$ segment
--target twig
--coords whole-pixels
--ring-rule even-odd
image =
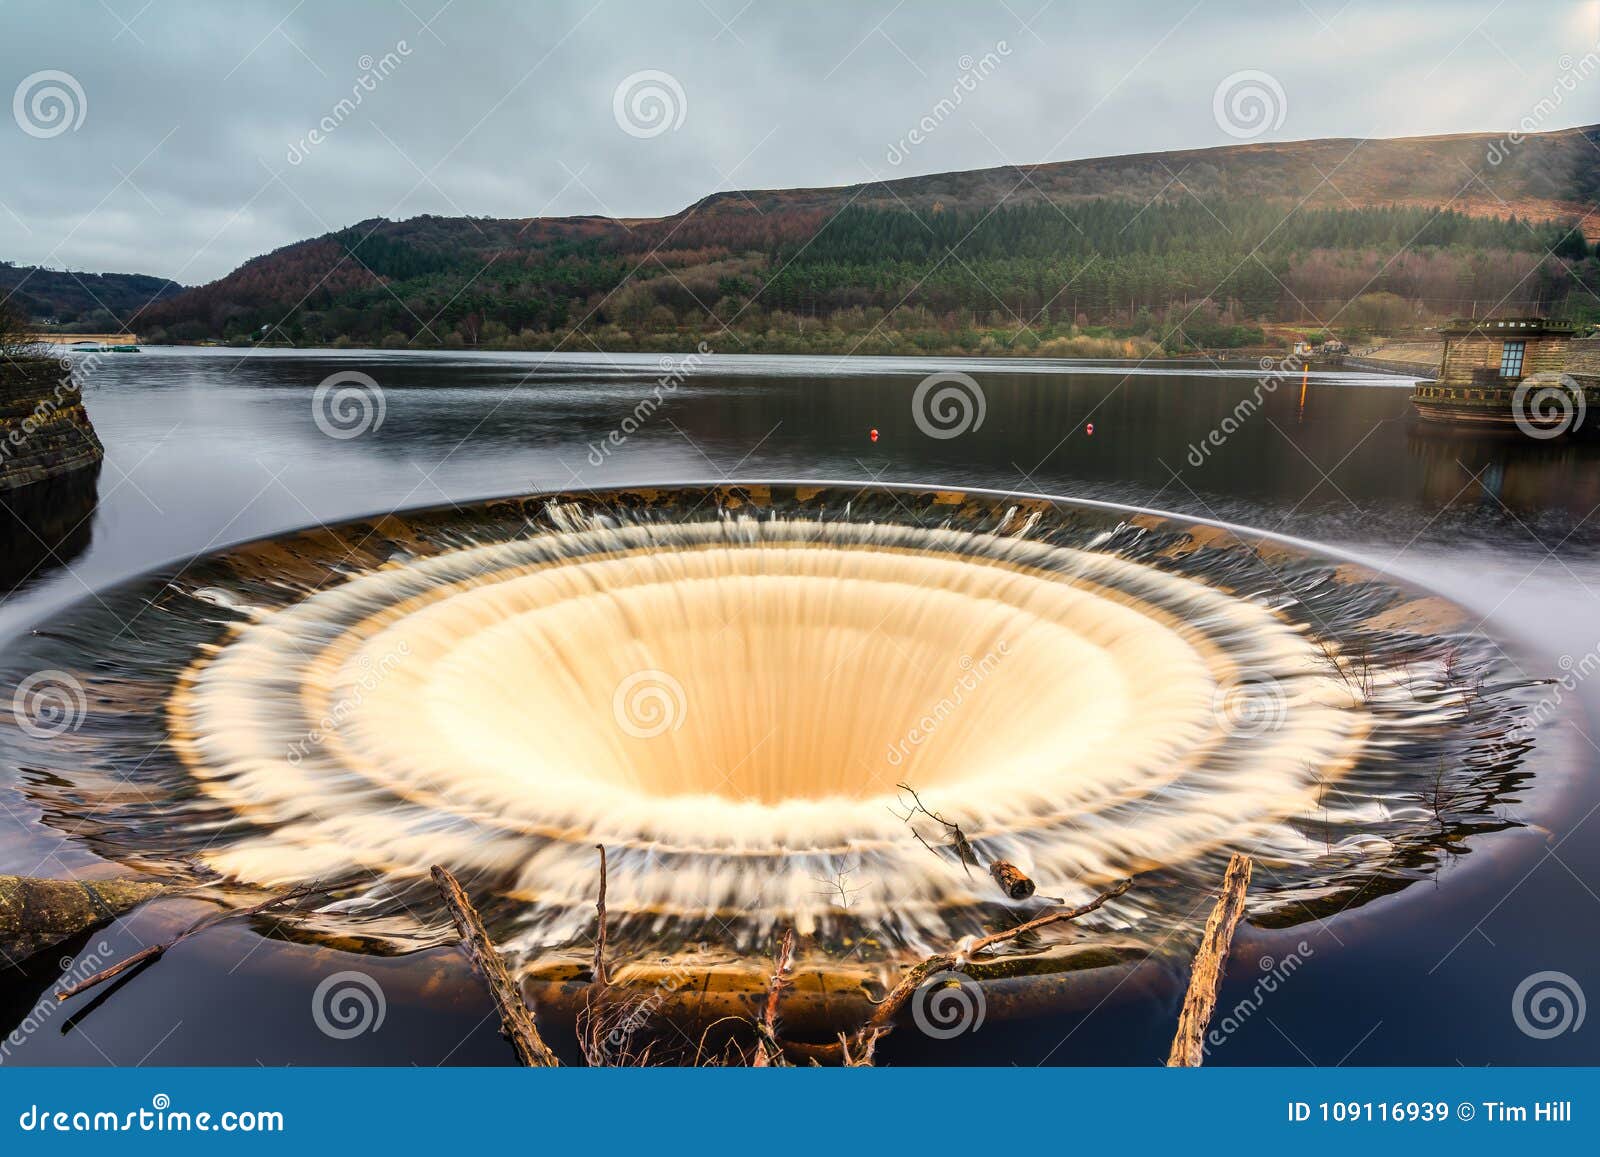
[[[859,1041],[860,1051],[852,1053],[850,1036],[842,1032],[838,1034],[839,1045],[842,1055],[842,1066],[847,1067],[874,1067],[874,1052],[879,1034],[875,1031],[867,1033],[864,1040]]]
[[[585,994],[583,1008],[577,1019],[576,1030],[588,1064],[592,1067],[608,1066],[616,1062],[611,1050],[605,1047],[607,1039],[632,1023],[633,1012],[646,1006],[640,1001],[636,1009],[630,1009],[626,1001],[621,1008],[607,1010],[601,1003],[608,1004],[610,981],[606,960],[607,938],[607,919],[606,902],[608,878],[607,854],[604,845],[595,845],[600,854],[600,871],[596,910],[597,930],[595,939],[591,986]],[[631,1044],[631,1030],[622,1035],[621,1050],[625,1056]]]
[[[1208,919],[1192,968],[1190,981],[1167,1063],[1168,1067],[1200,1067],[1204,1058],[1204,1038],[1214,1013],[1233,937],[1242,916],[1252,868],[1251,857],[1236,852],[1230,860],[1217,901]]]
[[[970,878],[972,866],[985,867],[984,862],[959,825],[946,819],[923,804],[917,792],[907,783],[899,783],[896,788],[911,797],[911,804],[906,805],[906,814],[893,813],[907,823],[913,836],[930,851],[939,854],[909,822],[919,814],[924,815],[943,826],[949,835],[951,844]],[[994,859],[987,864],[987,869],[996,883],[1009,899],[1022,900],[1030,898],[1036,890],[1035,882],[1013,863],[1000,859]]]
[[[596,845],[600,855],[600,871],[598,895],[596,907],[598,928],[595,944],[593,972],[594,976],[594,983],[602,988],[610,985],[606,961],[607,931],[607,920],[606,903],[608,870],[606,851],[604,845]]]
[[[970,866],[983,866],[960,826],[947,820],[924,805],[916,791],[908,783],[899,783],[896,788],[910,795],[913,802],[908,807],[907,813],[901,819],[908,822],[919,813],[928,817],[945,828],[961,862],[970,876]],[[934,850],[914,827],[910,830],[916,839],[931,851]]]
[[[787,975],[792,968],[795,948],[794,930],[790,928],[785,931],[775,955],[775,965],[762,1018],[758,1025],[758,1046],[752,1067],[767,1067],[786,1064],[778,1036],[778,1010],[782,992],[788,982]]]
[[[969,972],[973,957],[980,952],[1029,932],[1055,923],[1073,920],[1090,913],[1129,890],[1133,879],[1125,879],[1083,905],[1046,914],[1009,929],[978,938],[966,945],[964,951],[933,954],[910,968],[877,1006],[863,1026],[850,1036],[848,1047],[841,1033],[841,1042],[823,1045],[785,1042],[786,1051],[807,1059],[840,1062],[859,1048],[869,1057],[878,1039],[892,1031],[899,1012],[928,977],[942,971]]]
[[[468,955],[485,980],[501,1022],[502,1032],[512,1044],[520,1062],[526,1067],[559,1067],[560,1061],[542,1039],[518,988],[511,979],[470,900],[452,873],[442,865],[434,865],[431,874],[449,909]]]
[[[828,890],[814,893],[819,896],[827,897],[843,909],[849,909],[853,905],[855,895],[865,889],[866,885],[850,887],[849,880],[854,868],[840,868],[833,877],[812,877],[814,881],[828,886]]]
[[[313,884],[300,887],[260,903],[243,908],[214,913],[200,920],[181,933],[161,943],[150,945],[129,957],[56,993],[57,1002],[61,1002],[117,976],[147,961],[155,960],[182,941],[228,919],[251,916],[307,896],[330,890],[327,886]]]
[[[1058,922],[1077,919],[1098,909],[1111,900],[1126,893],[1134,881],[1130,878],[1123,880],[1085,904],[1069,909],[1048,913],[1010,929],[975,940],[968,949],[969,956],[999,943],[1010,940],[1021,934]]]
[[[730,1015],[719,1018],[706,1025],[701,1033],[690,1067],[711,1067],[715,1062],[708,1059],[705,1051],[706,1041],[711,1032],[725,1022],[743,1022],[744,1018],[739,1016]],[[737,1045],[731,1041],[724,1049],[724,1056],[728,1055],[729,1050],[737,1051]]]

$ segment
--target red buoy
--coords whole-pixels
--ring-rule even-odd
[[[875,443],[879,438],[879,432],[877,428],[872,428],[870,431],[870,440]]]
[[[1085,431],[1088,436],[1093,436],[1095,428],[1093,422],[1086,423]]]

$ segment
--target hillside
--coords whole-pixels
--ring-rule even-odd
[[[1360,332],[1494,307],[1598,319],[1600,270],[1585,237],[1600,239],[1600,126],[1508,139],[1488,135],[1256,144],[922,176],[853,187],[716,193],[666,219],[624,221],[598,217],[508,220],[425,216],[398,223],[377,218],[258,257],[221,280],[152,304],[136,321],[148,339],[553,348],[683,348],[703,339],[724,350],[855,349],[861,352],[1003,349],[1078,352],[1086,331],[1130,349],[1235,346],[1260,338],[1259,322],[1286,322]]]
[[[121,330],[146,306],[182,293],[182,286],[167,279],[139,274],[93,274],[14,265],[0,260],[0,296],[7,296],[19,312],[34,323],[50,322],[85,332]]]
[[[1522,137],[1514,146],[1501,134],[1476,134],[1364,140],[1340,138],[1150,153],[912,177],[876,184],[837,188],[716,193],[691,208],[702,213],[766,214],[781,209],[835,210],[844,203],[884,208],[988,208],[997,204],[1071,203],[1100,197],[1144,202],[1154,199],[1251,199],[1317,208],[1448,206],[1477,218],[1515,215],[1540,220],[1581,217],[1600,200],[1600,125]],[[1587,237],[1600,240],[1600,217],[1585,222]]]

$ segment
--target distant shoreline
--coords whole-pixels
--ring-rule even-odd
[[[1252,365],[1267,373],[1280,362],[1289,362],[1295,373],[1306,368],[1316,372],[1348,370],[1408,377],[1432,377],[1438,370],[1437,362],[1372,357],[1305,357],[1286,353],[1282,348],[1261,346],[1226,350],[1170,352],[1160,351],[1137,354],[1043,354],[1036,351],[902,351],[892,352],[837,349],[780,350],[742,349],[714,351],[716,356],[919,359],[952,361],[1003,360],[1021,363],[1055,361],[1151,363],[1165,365]],[[341,345],[292,346],[285,343],[145,342],[150,349],[206,349],[247,353],[259,350],[382,354],[400,352],[430,353],[559,354],[684,357],[698,353],[694,348],[607,349],[582,349],[572,345],[547,348],[421,345],[394,347],[349,344]]]

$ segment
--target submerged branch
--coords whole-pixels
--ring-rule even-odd
[[[451,914],[469,957],[485,980],[501,1022],[502,1032],[512,1044],[520,1062],[526,1067],[559,1067],[560,1061],[543,1040],[517,986],[510,977],[470,900],[453,874],[441,865],[434,865],[431,873]]]
[[[961,950],[934,954],[910,968],[877,1006],[863,1026],[847,1037],[842,1033],[839,1042],[825,1045],[785,1042],[785,1048],[790,1054],[817,1061],[863,1064],[862,1057],[870,1058],[878,1040],[893,1030],[897,1016],[916,991],[930,976],[943,971],[968,972],[976,954],[1024,934],[1056,923],[1073,920],[1090,913],[1129,890],[1133,879],[1125,879],[1085,904],[1048,913],[1009,929],[978,938],[962,946]]]
[[[313,884],[300,887],[254,905],[211,914],[166,941],[150,945],[118,963],[91,975],[56,993],[56,1000],[60,1002],[118,976],[139,965],[156,959],[182,941],[228,919],[255,915],[308,896],[331,890],[331,886]]]

